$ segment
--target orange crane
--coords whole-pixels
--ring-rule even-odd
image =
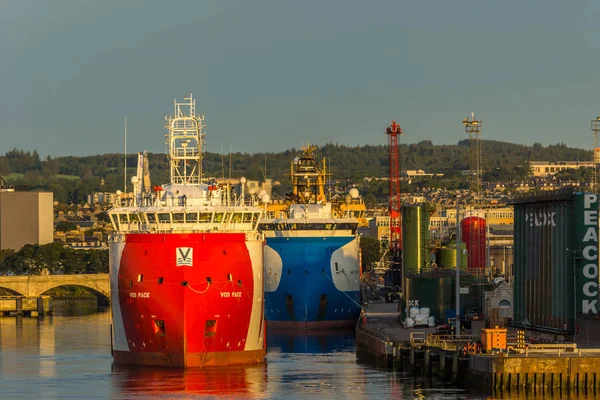
[[[391,272],[391,280],[393,285],[402,286],[402,216],[400,186],[399,136],[402,135],[402,130],[399,124],[393,119],[391,125],[387,127],[386,132],[389,138],[389,143],[388,147],[389,153],[389,204],[390,226],[389,245],[391,260],[390,270]]]

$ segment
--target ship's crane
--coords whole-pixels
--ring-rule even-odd
[[[386,132],[389,138],[389,143],[388,147],[389,153],[389,212],[390,218],[389,241],[390,257],[391,261],[390,266],[391,280],[393,285],[402,286],[402,213],[401,204],[400,179],[399,136],[402,135],[402,130],[399,124],[393,119],[391,125],[387,127]]]

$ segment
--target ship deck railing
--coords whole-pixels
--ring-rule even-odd
[[[155,224],[137,223],[119,223],[119,231],[124,232],[157,233],[189,232],[194,233],[211,232],[215,233],[220,232],[228,232],[233,233],[237,232],[246,233],[256,233],[256,225],[252,223],[226,223],[222,224],[182,223],[159,223]]]
[[[213,196],[211,195],[205,196],[169,195],[161,194],[141,194],[137,194],[123,197],[117,199],[114,205],[117,207],[182,207],[209,206],[236,207],[248,206],[265,208],[265,205],[261,205],[255,196],[239,196],[230,198],[224,193],[220,196]]]
[[[125,240],[125,234],[176,234],[180,233],[187,234],[191,234],[195,233],[200,234],[204,233],[208,234],[223,233],[240,233],[245,234],[246,241],[255,241],[257,240],[264,241],[264,236],[259,232],[235,231],[209,231],[195,230],[197,231],[187,230],[177,231],[173,230],[151,231],[140,231],[132,230],[130,231],[120,231],[108,236],[108,243],[121,242]]]

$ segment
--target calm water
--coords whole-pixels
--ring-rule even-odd
[[[355,341],[352,335],[335,333],[318,336],[297,336],[276,332],[269,332],[269,351],[266,364],[259,366],[194,370],[188,371],[147,368],[113,367],[110,352],[109,312],[97,312],[94,304],[61,306],[54,316],[37,319],[31,318],[0,317],[0,399],[140,399],[153,398],[166,399],[209,398],[250,399],[447,399],[465,399],[482,398],[440,383],[416,379],[396,372],[384,371],[357,361],[355,353]],[[529,398],[523,394],[520,398]]]

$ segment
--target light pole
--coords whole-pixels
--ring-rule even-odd
[[[473,113],[462,120],[462,123],[465,127],[465,131],[470,139],[469,169],[471,184],[471,190],[475,192],[474,194],[476,203],[480,200],[481,192],[481,163],[480,142],[479,137],[482,125],[482,120],[476,120]],[[473,176],[473,169],[475,169],[475,176]]]
[[[456,198],[456,228],[457,226],[455,247],[456,251],[456,278],[455,276],[456,284],[456,295],[455,293],[456,299],[455,334],[456,336],[460,336],[460,329],[461,331],[460,322],[460,275],[461,259],[460,248],[459,244],[461,240],[460,223],[459,210],[460,212],[460,195],[457,195]]]
[[[506,244],[503,244],[503,258],[502,265],[504,273],[506,274]]]
[[[512,267],[507,263],[506,258],[506,249],[507,249],[511,250],[513,246],[504,244],[504,253],[503,264],[505,276],[508,275],[509,277],[509,282],[512,286]]]

